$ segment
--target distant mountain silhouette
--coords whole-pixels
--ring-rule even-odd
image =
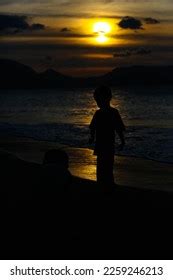
[[[49,88],[72,87],[87,87],[94,86],[104,83],[111,86],[117,86],[140,85],[173,84],[173,66],[142,66],[120,67],[116,68],[110,72],[104,75],[96,77],[73,77],[66,75],[64,75],[52,69],[49,69],[42,73],[38,73],[30,67],[15,61],[6,59],[0,59],[0,80],[1,78],[0,88],[5,88],[9,89],[22,88],[26,89],[35,88]]]
[[[34,86],[38,85],[38,75],[32,68],[25,65],[12,60],[0,59],[0,80],[1,80],[0,84],[0,88],[31,88]]]
[[[52,69],[47,69],[46,71],[39,74],[38,74],[41,80],[44,85],[44,87],[49,87],[53,88],[61,86],[68,86],[68,84],[73,84],[73,82],[74,78],[70,77],[71,76],[64,75]]]

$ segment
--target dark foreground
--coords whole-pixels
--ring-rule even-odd
[[[145,190],[139,190],[135,188],[128,188],[124,186],[116,186],[110,191],[103,191],[95,182],[74,177],[70,177],[67,181],[58,180],[55,176],[47,176],[46,171],[41,165],[23,161],[9,154],[1,153],[0,159],[1,175],[1,244],[0,255],[1,259],[164,259],[173,258],[173,232],[172,225],[173,203],[173,196],[171,193]]]

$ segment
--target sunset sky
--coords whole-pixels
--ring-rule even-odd
[[[118,66],[141,65],[168,65],[173,64],[173,0],[90,0],[86,1],[76,0],[0,0],[0,58],[8,58],[13,59],[31,66],[38,71],[43,71],[47,68],[52,68],[65,74],[74,75],[86,76],[102,74],[107,72]]]

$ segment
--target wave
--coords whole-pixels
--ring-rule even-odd
[[[126,134],[126,146],[123,152],[116,152],[116,155],[121,155],[137,157],[169,163],[173,163],[173,134],[171,128],[154,128],[143,126],[128,126]],[[73,147],[84,148],[92,148],[88,143],[89,134],[89,130],[87,125],[66,124],[66,123],[59,124],[55,123],[51,124],[50,123],[34,124],[18,124],[0,123],[0,134],[5,135],[16,136],[30,138],[41,141],[46,141],[57,142],[61,144]],[[116,137],[116,151],[119,143],[118,137]]]

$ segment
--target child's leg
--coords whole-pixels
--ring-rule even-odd
[[[113,184],[114,182],[113,172],[114,158],[114,153],[102,153],[104,154],[99,154],[97,157],[97,182],[103,184],[101,183],[108,184]]]
[[[105,177],[104,174],[104,165],[103,163],[104,159],[102,155],[98,155],[97,158],[97,167],[96,172],[97,182],[99,183],[103,183],[105,178],[103,177]]]

